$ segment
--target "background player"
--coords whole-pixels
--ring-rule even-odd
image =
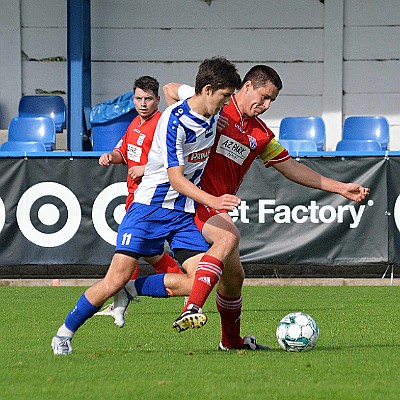
[[[99,159],[99,164],[107,168],[111,164],[124,164],[128,166],[127,182],[128,190],[125,209],[127,210],[132,203],[134,198],[134,193],[138,186],[144,173],[144,169],[148,159],[148,155],[153,139],[155,129],[162,113],[158,109],[160,100],[159,91],[159,83],[154,77],[148,76],[142,76],[135,80],[133,88],[133,97],[135,108],[138,114],[129,125],[125,134],[116,146],[112,152],[102,154]],[[143,259],[155,268],[156,273],[180,273],[182,272],[173,258],[164,252],[162,255],[158,255]],[[111,304],[105,309],[95,315],[113,315],[113,304]],[[140,268],[136,267],[131,279],[136,279]],[[118,326],[122,323],[116,318],[115,322]]]

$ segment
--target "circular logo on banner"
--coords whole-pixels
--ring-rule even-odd
[[[126,182],[117,182],[105,188],[98,196],[94,202],[92,210],[92,219],[95,230],[105,241],[112,245],[116,246],[117,232],[109,224],[107,220],[107,208],[115,202],[113,201],[119,197],[124,196],[124,200],[128,194]],[[116,205],[112,213],[113,218],[116,224],[120,224],[125,214],[125,202]]]
[[[398,230],[400,231],[400,195],[399,195],[396,200],[394,207],[394,219]]]
[[[1,232],[4,226],[5,222],[5,217],[6,215],[5,210],[5,206],[3,201],[0,197],[0,232]]]
[[[23,235],[34,244],[44,247],[56,247],[66,243],[76,234],[81,222],[81,210],[79,202],[75,195],[67,188],[59,183],[51,182],[42,182],[31,187],[22,195],[18,203],[16,215],[19,227]],[[58,229],[55,224],[60,222],[61,219],[64,224],[62,228]],[[66,207],[67,214],[62,219],[61,210]],[[57,200],[55,204],[48,203],[52,197]],[[42,198],[45,198],[45,203],[37,205]],[[49,229],[39,229],[39,224]],[[35,218],[32,214],[36,214]],[[32,221],[35,220],[35,225]]]

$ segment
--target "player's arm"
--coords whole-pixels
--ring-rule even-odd
[[[105,153],[100,156],[99,160],[99,164],[103,166],[108,166],[111,164],[118,164],[123,163],[123,159],[122,155],[118,152],[117,151],[113,151],[110,153]]]
[[[172,105],[180,100],[178,92],[179,88],[182,85],[179,83],[173,83],[173,82],[167,84],[163,86],[163,92],[165,100],[168,106]]]
[[[273,165],[273,167],[287,178],[292,181],[307,187],[323,190],[328,192],[337,193],[348,199],[357,202],[362,201],[369,193],[369,189],[355,183],[345,183],[328,178],[320,174],[308,167],[292,159],[287,160]]]
[[[173,189],[182,194],[193,199],[193,200],[197,202],[218,210],[231,210],[240,204],[240,199],[236,196],[227,194],[217,197],[207,193],[199,188],[184,176],[184,166],[174,166],[176,167],[171,167],[167,170],[170,182]]]

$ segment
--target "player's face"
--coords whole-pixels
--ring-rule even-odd
[[[207,102],[207,116],[216,115],[220,110],[225,105],[229,104],[231,95],[232,95],[235,89],[233,88],[222,88],[224,89],[219,89],[213,92],[210,90],[208,91]]]
[[[152,91],[145,91],[137,87],[134,94],[134,104],[137,111],[140,116],[144,119],[146,119],[152,115],[158,108],[160,97],[155,95]]]
[[[256,117],[262,114],[269,109],[272,102],[278,97],[279,91],[273,83],[269,81],[266,85],[258,88],[254,89],[251,82],[247,82],[244,86],[246,97],[246,101],[245,108],[243,113],[245,117]]]

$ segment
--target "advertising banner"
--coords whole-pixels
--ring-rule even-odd
[[[346,182],[356,182],[371,188],[371,196],[361,203],[354,203],[338,195],[304,187],[287,179],[273,168],[266,169],[260,162],[254,163],[244,181],[238,194],[242,201],[240,206],[231,214],[242,235],[240,247],[243,262],[265,264],[295,264],[360,265],[369,263],[398,262],[400,258],[399,217],[397,197],[400,192],[400,185],[396,179],[400,169],[399,160],[373,157],[347,158],[324,157],[320,158],[303,158],[298,161],[328,177]],[[126,180],[126,166],[114,165],[106,168],[99,166],[97,158],[50,157],[24,159],[0,158],[2,173],[0,177],[0,265],[51,264],[63,264],[108,265],[113,254],[118,226],[125,212]]]
[[[126,184],[126,167],[121,165],[113,165],[107,168],[99,166],[97,158],[55,158],[31,158],[24,160],[0,159],[3,174],[0,179],[0,214],[4,215],[4,221],[0,226],[0,265],[43,264],[93,264],[108,265],[112,258],[118,226],[125,212]]]
[[[400,182],[399,178],[400,174],[400,158],[391,158],[388,164],[388,205],[386,213],[389,223],[389,230],[388,234],[389,240],[389,257],[388,264],[400,264]]]
[[[239,196],[242,200],[242,205],[236,213],[238,226],[242,234],[241,243],[241,255],[244,262],[272,264],[300,264],[345,265],[386,262],[388,255],[388,221],[385,213],[387,208],[386,167],[387,162],[383,159],[365,158],[356,158],[343,160],[339,158],[305,158],[298,161],[328,177],[345,182],[356,182],[371,189],[370,197],[361,203],[354,203],[338,195],[304,187],[287,179],[271,167],[266,171],[262,163],[255,163],[249,172],[239,192]]]

